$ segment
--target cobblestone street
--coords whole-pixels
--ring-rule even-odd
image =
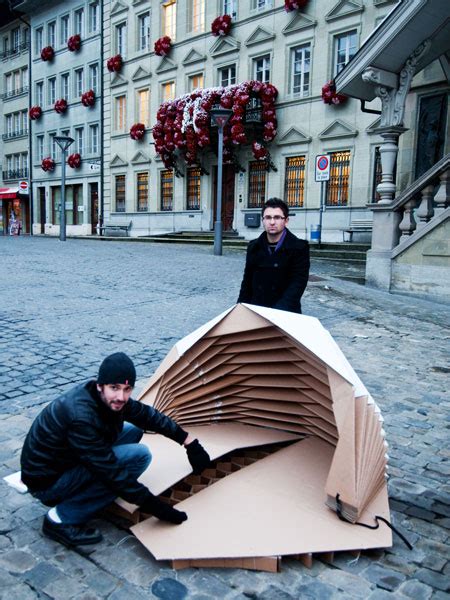
[[[20,494],[0,480],[0,598],[11,600],[45,599],[68,600],[135,600],[157,598],[165,600],[250,599],[267,600],[357,598],[380,600],[387,598],[442,599],[450,597],[450,495],[449,326],[448,306],[399,295],[391,295],[332,277],[331,265],[313,260],[311,280],[302,302],[303,313],[318,317],[329,330],[380,407],[384,418],[390,458],[389,490],[392,520],[414,546],[411,552],[394,533],[393,548],[362,554],[359,559],[348,553],[337,554],[333,566],[315,559],[311,570],[294,560],[283,560],[280,574],[236,570],[204,569],[171,570],[168,563],[157,563],[117,519],[100,519],[95,523],[105,536],[102,543],[89,549],[70,550],[42,536],[40,528],[46,509],[28,494]],[[126,351],[135,361],[140,382],[150,376],[173,343],[236,302],[245,259],[244,251],[226,250],[221,258],[213,255],[210,247],[80,240],[69,239],[64,243],[49,238],[0,236],[1,265],[0,330],[0,477],[18,470],[22,442],[35,415],[56,395],[83,380],[95,376],[102,358],[116,350]]]

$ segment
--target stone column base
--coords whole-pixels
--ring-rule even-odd
[[[366,285],[382,289],[389,291],[391,286],[391,270],[392,266],[391,251],[379,251],[369,250],[367,254],[366,271]]]

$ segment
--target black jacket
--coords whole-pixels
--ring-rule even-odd
[[[293,312],[301,313],[300,299],[307,285],[310,265],[308,242],[298,238],[287,229],[286,236],[281,246],[275,253],[271,254],[268,247],[266,232],[262,233],[258,238],[250,242],[247,251],[245,270],[238,299],[238,302],[254,304]]]
[[[121,411],[115,413],[102,401],[96,387],[96,381],[90,381],[76,387],[54,400],[37,416],[25,440],[21,456],[22,479],[31,492],[48,489],[65,471],[82,464],[99,480],[125,500],[140,505],[150,496],[146,487],[136,481],[123,466],[118,465],[112,446],[122,430],[124,421],[129,422],[142,429],[161,433],[182,445],[188,434],[172,420],[148,405],[130,399]]]

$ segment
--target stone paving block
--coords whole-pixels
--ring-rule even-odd
[[[36,564],[36,559],[30,554],[24,551],[18,550],[12,550],[0,555],[0,567],[1,567],[10,573],[17,574],[21,574],[32,569]]]
[[[366,579],[337,569],[327,569],[320,574],[318,579],[335,587],[340,591],[344,592],[349,595],[361,598],[367,597],[371,591],[373,587]]]
[[[120,581],[116,578],[106,573],[96,571],[96,572],[90,575],[83,580],[86,585],[90,591],[96,594],[100,597],[106,597],[119,585]]]
[[[381,588],[388,591],[393,591],[397,589],[402,582],[406,579],[405,575],[392,569],[388,569],[380,565],[375,564],[368,567],[361,575],[367,578],[367,579]]]
[[[450,592],[450,581],[449,577],[443,574],[433,571],[429,569],[421,569],[416,573],[415,577],[422,582],[432,587],[445,592]]]
[[[416,580],[410,580],[401,585],[398,591],[409,598],[413,598],[415,600],[428,600],[431,596],[433,592],[433,588],[427,585]]]
[[[189,582],[190,589],[195,589],[207,595],[211,595],[211,597],[224,597],[231,591],[231,587],[222,580],[225,574],[221,573],[222,577],[220,578],[214,575],[209,574],[207,569],[201,569],[194,573]]]
[[[56,600],[71,600],[76,596],[88,591],[86,585],[76,579],[68,577],[64,575],[63,577],[52,581],[41,588],[47,595]]]
[[[40,598],[40,595],[35,591],[25,584],[19,583],[9,588],[7,592],[7,600],[35,600]]]
[[[12,575],[5,569],[2,567],[0,567],[0,590],[2,590],[6,588],[9,588],[17,583],[17,579]]]
[[[130,585],[126,582],[120,582],[117,588],[108,596],[108,600],[149,600],[150,596],[148,590],[141,590],[135,586]]]

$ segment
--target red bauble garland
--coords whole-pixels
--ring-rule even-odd
[[[157,114],[157,121],[152,130],[156,150],[167,168],[174,168],[177,156],[181,156],[189,165],[196,164],[198,151],[210,145],[210,112],[213,106],[219,104],[224,108],[232,108],[233,114],[224,128],[224,161],[229,162],[233,157],[233,147],[239,145],[248,143],[244,125],[245,121],[246,108],[252,98],[260,101],[263,130],[262,135],[265,143],[272,141],[277,133],[277,122],[275,110],[275,100],[279,91],[271,84],[254,81],[248,81],[238,85],[198,90],[170,102],[162,103]],[[267,149],[261,144],[253,144],[252,148],[255,158],[262,159],[267,155]]]
[[[107,61],[107,67],[110,72],[120,72],[122,68],[123,64],[123,60],[121,55],[117,53],[117,55],[110,57]]]
[[[68,107],[68,102],[64,99],[60,99],[55,102],[54,106],[54,110],[59,114],[61,114],[65,113]]]
[[[145,133],[145,125],[141,123],[134,123],[130,129],[130,137],[134,140],[140,140],[144,137]]]
[[[92,89],[82,94],[81,99],[81,103],[86,107],[91,107],[95,105],[95,93]]]
[[[44,61],[52,61],[54,57],[54,50],[52,46],[48,46],[41,49],[41,59]]]
[[[79,50],[81,46],[81,35],[77,34],[70,37],[69,38],[67,42],[67,46],[69,50],[69,51],[74,52]]]
[[[171,42],[171,38],[168,36],[163,36],[156,41],[154,45],[154,50],[156,55],[161,56],[166,56],[170,51],[172,45]]]
[[[37,120],[41,117],[42,113],[42,111],[41,107],[36,105],[37,106],[32,106],[29,110],[29,118],[32,120]]]
[[[212,35],[217,36],[227,36],[230,32],[232,23],[232,19],[230,15],[223,15],[218,17],[213,21],[211,25],[211,29]]]
[[[55,162],[51,157],[47,157],[42,160],[41,165],[42,170],[46,172],[49,171],[53,171],[55,167]]]
[[[286,12],[289,12],[300,9],[305,7],[308,1],[309,0],[285,0],[285,8]]]
[[[67,162],[70,167],[74,169],[76,169],[80,167],[81,163],[81,155],[78,153],[74,153],[70,155],[69,156]]]
[[[325,104],[333,105],[337,105],[342,104],[346,102],[348,98],[346,95],[337,93],[336,90],[334,81],[331,80],[325,84],[322,88],[322,94],[321,92],[322,99]]]

